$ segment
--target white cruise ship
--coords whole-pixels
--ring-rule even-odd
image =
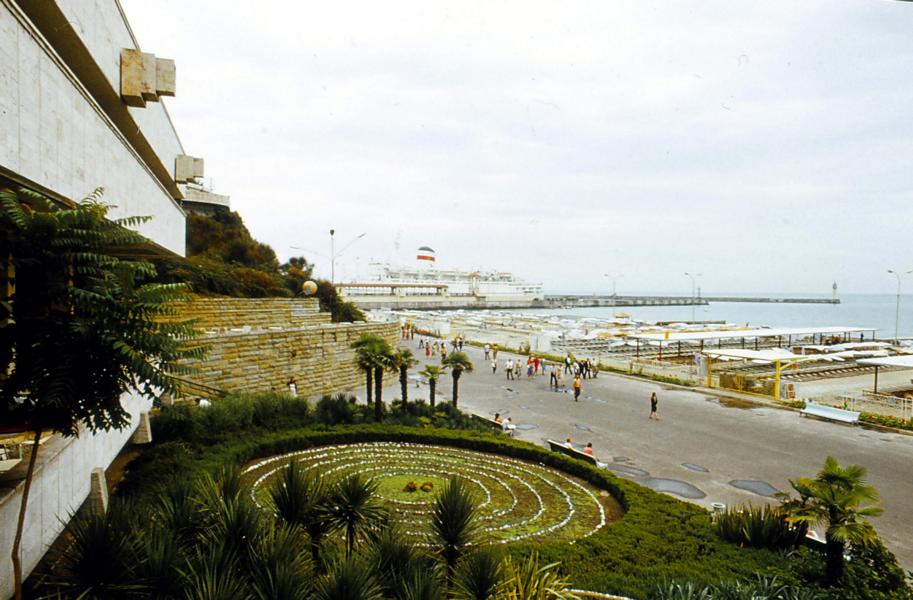
[[[438,269],[434,250],[427,246],[418,248],[415,266],[398,266],[385,263],[371,263],[372,276],[364,282],[338,283],[337,287],[348,297],[381,296],[414,297],[420,296],[455,297],[465,297],[483,300],[506,300],[531,301],[543,299],[543,287],[541,283],[529,283],[508,272],[494,271],[467,271],[455,269]]]

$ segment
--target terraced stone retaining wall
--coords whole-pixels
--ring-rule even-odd
[[[309,395],[355,389],[363,385],[364,374],[356,368],[351,344],[364,333],[375,333],[395,344],[400,328],[398,322],[382,323],[363,322],[351,323],[331,323],[329,313],[319,313],[316,299],[279,299],[201,298],[180,307],[181,318],[200,318],[200,327],[205,333],[200,341],[211,348],[206,358],[193,364],[199,370],[189,378],[196,382],[230,392],[287,391],[289,379],[294,377],[300,394]]]

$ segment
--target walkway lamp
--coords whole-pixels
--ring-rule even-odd
[[[899,320],[901,297],[901,286],[902,276],[913,273],[913,270],[901,273],[890,269],[886,272],[893,274],[897,279],[896,309],[895,318],[895,334],[894,338],[895,344],[899,343]]]

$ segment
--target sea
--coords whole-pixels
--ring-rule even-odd
[[[665,321],[691,321],[693,313],[695,321],[722,321],[739,325],[781,327],[814,327],[837,326],[876,328],[878,338],[893,338],[895,334],[895,313],[897,305],[897,296],[893,294],[845,294],[840,296],[840,304],[749,303],[737,302],[711,302],[708,306],[693,306],[683,306],[618,307],[615,311],[627,313],[631,318],[648,322]],[[546,314],[609,318],[613,315],[613,307],[593,307],[522,311]],[[898,333],[900,338],[913,338],[913,295],[902,295],[900,301],[900,315]],[[788,298],[792,296],[779,294],[720,294],[715,295],[730,297],[757,297]],[[807,298],[829,298],[829,296],[801,295]],[[677,294],[660,294],[653,292],[645,295],[681,295]]]

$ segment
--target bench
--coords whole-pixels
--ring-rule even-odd
[[[817,404],[812,402],[806,402],[805,407],[800,411],[800,415],[817,417],[830,420],[853,424],[857,423],[859,419],[860,413],[856,411],[851,411],[824,405]]]
[[[582,460],[594,466],[600,467],[601,465],[594,456],[585,453],[572,448],[568,448],[565,444],[552,440],[547,440],[552,451],[561,453],[572,458]]]
[[[502,424],[492,419],[485,416],[474,413],[470,414],[471,419],[480,423],[488,426],[499,431],[503,431],[503,427]]]

